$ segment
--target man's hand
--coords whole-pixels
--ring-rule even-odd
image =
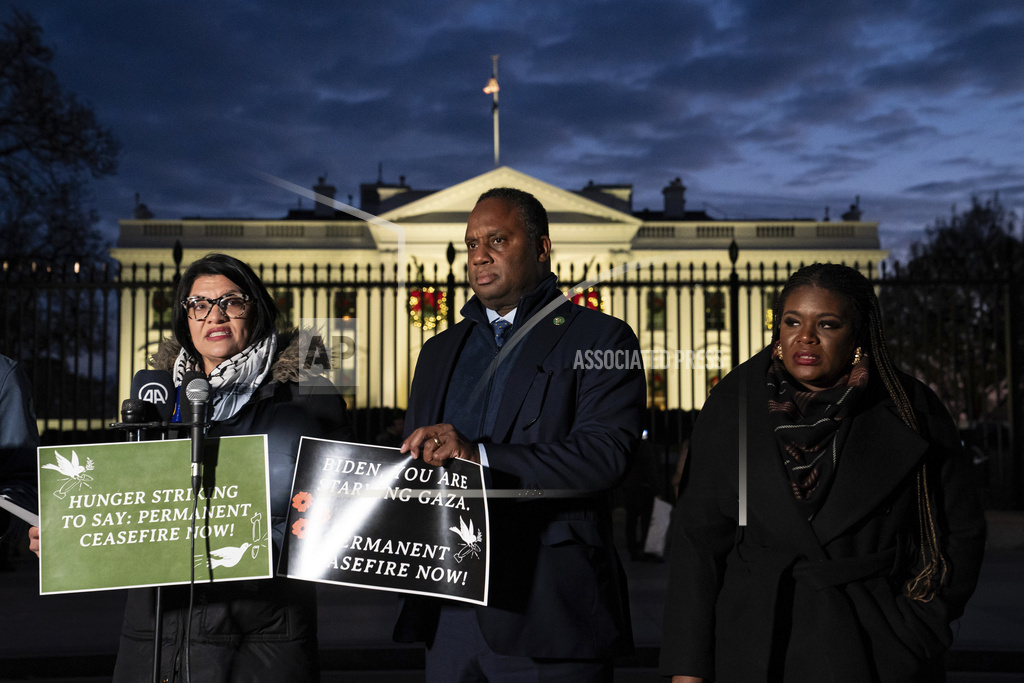
[[[479,450],[476,444],[468,440],[450,424],[438,424],[430,426],[421,427],[412,432],[402,445],[400,453],[411,453],[413,458],[421,458],[425,464],[442,466],[449,460],[453,458],[460,458],[476,463],[480,462]]]
[[[38,556],[40,552],[40,532],[39,527],[33,526],[29,528],[28,536],[30,540],[29,549]]]

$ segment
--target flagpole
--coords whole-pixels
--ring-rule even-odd
[[[493,94],[492,116],[493,120],[494,150],[494,164],[496,168],[500,165],[499,160],[500,156],[499,151],[499,103],[498,96],[499,88],[497,78],[497,64],[499,55],[492,55],[493,69],[492,76],[489,80],[483,91],[488,94]]]

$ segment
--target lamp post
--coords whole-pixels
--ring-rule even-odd
[[[740,339],[740,326],[739,305],[740,295],[739,278],[736,267],[739,251],[738,243],[733,239],[728,249],[728,253],[731,264],[731,272],[729,278],[730,335],[731,354],[731,369],[735,369],[740,363],[739,349]]]

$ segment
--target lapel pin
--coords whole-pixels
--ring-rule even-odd
[[[557,326],[557,325],[561,325],[565,323],[565,318],[561,316],[558,316],[553,319],[553,323]]]

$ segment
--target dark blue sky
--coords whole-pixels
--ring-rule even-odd
[[[689,0],[653,1],[349,2],[212,1],[200,3],[36,0],[13,4],[33,13],[56,52],[55,69],[65,86],[90,103],[123,144],[119,174],[91,185],[106,234],[116,235],[116,219],[130,217],[136,191],[159,219],[192,216],[280,217],[298,200],[252,173],[254,168],[307,187],[325,173],[343,201],[377,177],[378,162],[388,183],[403,175],[414,188],[440,189],[493,168],[490,97],[481,91],[491,72],[491,54],[500,54],[501,162],[553,184],[576,190],[588,183],[633,183],[636,209],[662,207],[661,188],[678,175],[688,187],[688,204],[719,217],[822,217],[827,205],[835,218],[860,194],[865,219],[881,221],[883,247],[899,249],[952,206],[998,191],[1007,207],[1024,217],[1024,4],[1017,0],[892,0],[845,2]]]

